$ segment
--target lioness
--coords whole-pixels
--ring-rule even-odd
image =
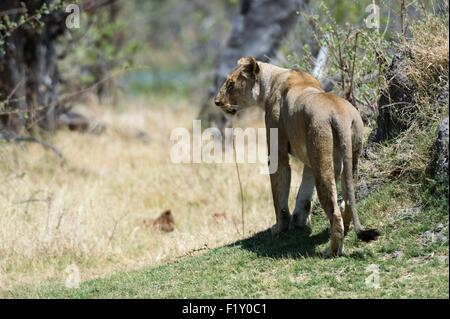
[[[360,224],[356,208],[355,191],[358,159],[362,147],[363,137],[363,124],[359,113],[348,101],[330,93],[325,93],[316,79],[306,72],[287,69],[257,61],[252,57],[245,57],[238,60],[238,65],[228,76],[215,98],[215,104],[227,113],[234,114],[241,108],[257,105],[265,109],[265,120],[267,132],[272,128],[278,128],[278,170],[270,175],[272,192],[276,215],[276,223],[272,228],[272,232],[276,233],[287,230],[291,226],[305,226],[311,222],[310,212],[312,195],[316,186],[320,203],[331,223],[331,245],[324,255],[334,256],[343,255],[343,239],[348,230],[352,220],[359,240],[367,241],[376,240],[380,233],[376,229],[363,230]],[[289,212],[288,203],[291,175],[288,153],[293,155],[304,163],[303,175],[292,217]],[[342,176],[344,192],[344,207],[342,215],[337,198],[337,179]],[[268,144],[270,137],[267,133]]]

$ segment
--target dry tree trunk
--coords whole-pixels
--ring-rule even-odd
[[[64,23],[65,13],[57,12],[42,16],[40,20],[44,23],[40,29],[33,23],[25,23],[11,31],[11,35],[6,37],[4,52],[0,57],[0,100],[4,100],[4,106],[0,116],[0,127],[20,132],[29,131],[37,126],[49,131],[56,130],[58,112],[60,108],[57,97],[57,89],[59,78],[54,45],[55,39],[64,32]],[[54,1],[50,0],[20,1],[15,0],[3,0],[0,4],[0,13],[22,8],[20,2],[24,2],[28,16],[32,17],[45,4],[49,5]],[[8,14],[10,20],[18,22],[24,11],[18,10],[16,14]]]
[[[270,57],[273,57],[282,40],[297,21],[298,13],[309,2],[304,0],[241,0],[240,5],[240,12],[233,12],[231,21],[232,25],[231,35],[225,47],[221,49],[217,61],[213,85],[207,94],[201,108],[200,117],[210,123],[214,123],[222,130],[229,125],[228,121],[222,113],[212,104],[212,98],[222,83],[226,76],[235,66],[238,59],[243,56],[253,56],[262,61],[268,61]]]
[[[48,7],[57,2],[53,0],[1,0],[0,5],[0,26],[4,18],[19,24],[11,30],[0,29],[0,38],[4,43],[3,50],[0,50],[0,131],[9,131],[21,134],[32,133],[38,129],[48,132],[54,132],[60,125],[73,126],[81,130],[90,122],[87,118],[83,119],[83,125],[79,125],[81,115],[71,113],[60,100],[58,94],[58,87],[61,81],[58,70],[57,62],[58,58],[55,49],[58,37],[62,36],[67,29],[65,21],[68,14],[63,6],[48,13],[41,12],[44,5]],[[115,0],[84,0],[75,2],[80,4],[81,10],[85,12],[93,12],[99,8],[109,6],[113,15],[116,11]],[[59,120],[62,114],[66,115],[63,123]]]

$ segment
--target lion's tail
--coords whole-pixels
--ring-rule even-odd
[[[377,239],[380,235],[379,231],[375,229],[364,230],[361,225],[359,219],[356,207],[355,188],[357,169],[358,156],[359,152],[353,152],[352,141],[352,129],[353,125],[357,125],[360,123],[353,122],[344,124],[338,124],[338,120],[334,122],[341,127],[336,127],[341,147],[343,162],[344,187],[345,197],[348,201],[352,214],[352,219],[357,237],[361,240],[367,242]],[[358,149],[360,147],[355,145]]]

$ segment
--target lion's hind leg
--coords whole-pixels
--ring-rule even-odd
[[[328,131],[324,130],[312,132],[308,146],[308,151],[310,155],[310,161],[314,176],[318,198],[321,205],[325,211],[330,222],[330,233],[331,237],[330,250],[324,255],[332,257],[338,256],[343,254],[344,226],[341,212],[337,198],[337,189],[335,177],[333,155],[333,139],[331,129]]]
[[[330,250],[325,254],[329,257],[339,256],[343,254],[344,246],[343,242],[344,238],[344,225],[341,211],[337,202],[336,191],[336,186],[334,178],[329,179],[325,176],[317,177],[318,182],[316,184],[318,196],[322,207],[325,211],[330,222]]]

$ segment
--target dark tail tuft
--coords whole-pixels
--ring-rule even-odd
[[[369,242],[375,240],[377,240],[380,235],[380,233],[378,230],[374,229],[369,229],[367,230],[363,230],[358,233],[357,236],[359,239],[365,242]]]

